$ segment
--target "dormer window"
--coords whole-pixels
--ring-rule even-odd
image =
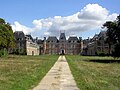
[[[60,38],[63,39],[63,37]]]

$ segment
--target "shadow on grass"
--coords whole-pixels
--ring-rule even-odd
[[[85,61],[92,62],[105,63],[120,63],[120,60],[82,60]]]

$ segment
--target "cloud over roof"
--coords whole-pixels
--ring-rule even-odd
[[[81,12],[76,12],[75,14],[68,16],[64,17],[60,16],[48,17],[50,18],[43,19],[33,20],[32,25],[33,23],[33,27],[28,27],[19,23],[18,21],[14,22],[14,25],[13,23],[12,27],[14,31],[18,31],[22,30],[25,33],[35,33],[33,32],[41,33],[42,30],[43,34],[43,35],[47,36],[54,35],[58,36],[60,31],[61,29],[61,31],[65,31],[67,36],[70,35],[76,34],[80,33],[84,31],[99,29],[101,28],[102,24],[109,20],[115,20],[118,15],[117,13],[109,14],[109,11],[105,8],[104,8],[101,6],[97,4],[89,4],[84,7],[84,8],[79,11]]]

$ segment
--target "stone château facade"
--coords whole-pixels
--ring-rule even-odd
[[[82,40],[81,37],[77,38],[76,36],[68,37],[68,39],[66,39],[65,33],[61,33],[59,39],[55,36],[49,36],[46,40],[46,37],[44,37],[44,40],[38,39],[39,38],[33,39],[31,35],[26,35],[21,31],[16,31],[15,33],[14,31],[15,45],[15,49],[13,50],[18,51],[21,53],[26,53],[26,55],[33,55],[50,54],[65,54],[78,55],[82,54],[83,55],[98,55],[100,53],[108,54],[109,50],[107,49],[109,49],[108,44],[105,43],[106,38],[107,36],[106,37],[106,33],[105,31],[101,31],[99,34],[95,34],[95,36],[93,38],[89,39],[90,38]]]
[[[33,55],[39,55],[39,47],[37,43],[36,44],[36,40],[33,39],[31,35],[26,35],[21,31],[18,31],[14,32],[14,38],[15,46],[14,51],[19,54]]]
[[[69,37],[67,41],[65,34],[66,33],[61,33],[59,39],[55,38],[57,37],[51,36],[53,37],[48,37],[47,41],[46,39],[45,41],[46,51],[45,49],[45,54],[70,54],[75,55],[80,54],[81,50],[81,39],[79,39],[76,37]]]
[[[90,38],[83,40],[83,48],[82,55],[97,55],[102,54],[107,55],[109,52],[109,47],[107,43],[105,42],[106,40],[106,36],[107,38],[106,33],[105,31],[101,31],[99,34],[95,34],[93,38],[89,39]]]
[[[31,35],[26,35],[21,31],[16,31],[15,33],[14,31],[15,45],[15,50],[17,50],[22,53],[26,53],[28,55],[33,55],[48,54],[71,54],[76,55],[81,53],[81,38],[78,39],[77,37],[69,37],[67,41],[65,34],[66,33],[61,33],[59,39],[56,38],[58,37],[52,36],[48,37],[47,40],[44,36],[44,40],[39,39],[35,38],[37,39],[33,39]]]

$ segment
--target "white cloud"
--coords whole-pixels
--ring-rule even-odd
[[[118,15],[119,14],[114,13],[110,15],[109,15],[106,20],[106,21],[110,21],[110,20],[114,21]]]
[[[97,4],[87,4],[89,5],[85,5],[87,6],[83,8],[78,16],[80,19],[84,19],[95,20],[105,20],[108,15],[109,11],[106,9],[102,7]]]
[[[46,36],[50,36],[51,35],[50,32],[45,32],[44,35]]]
[[[32,22],[36,29],[49,28],[52,24],[52,22],[48,19],[41,19],[39,20],[33,20],[33,22]]]
[[[35,27],[35,28],[40,29],[42,28],[42,24],[41,20],[33,20],[33,22],[32,22]]]
[[[25,26],[16,21],[15,21],[13,25],[11,25],[14,32],[15,31],[22,31],[26,34],[33,31],[33,29]]]
[[[34,33],[35,32],[44,34],[46,36],[54,35],[58,36],[60,33],[60,31],[64,32],[65,30],[67,36],[68,35],[73,35],[74,32],[74,36],[77,32],[77,34],[82,32],[85,31],[99,29],[101,28],[102,24],[109,20],[115,20],[118,15],[119,14],[113,13],[114,14],[109,14],[109,11],[101,6],[97,4],[89,4],[85,6],[81,11],[69,16],[64,17],[58,16],[54,16],[52,19],[52,17],[44,19],[37,20],[33,20],[32,25],[33,23],[33,27],[31,28],[25,26],[20,24],[19,22],[14,22],[14,24],[12,26],[13,30],[16,31],[21,30],[25,32],[26,33],[30,33],[30,32]]]

